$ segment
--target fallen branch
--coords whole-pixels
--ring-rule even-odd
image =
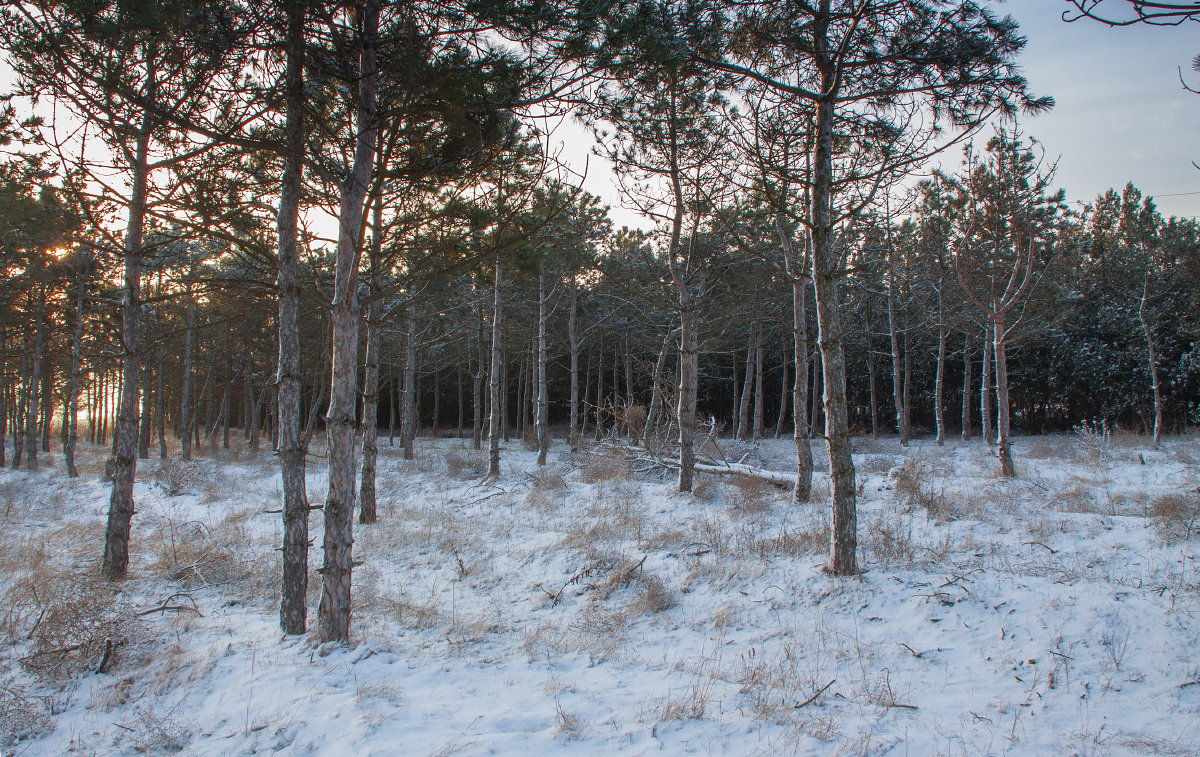
[[[800,709],[810,704],[835,683],[836,679],[832,680],[803,702],[794,706],[794,709]]]

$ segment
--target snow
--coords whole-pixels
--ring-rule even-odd
[[[1168,533],[1152,514],[1168,494],[1195,510],[1200,476],[1200,442],[1172,437],[1157,452],[1141,437],[1107,440],[1053,436],[1016,439],[1017,479],[1004,481],[982,441],[900,445],[893,439],[857,439],[861,578],[833,578],[822,572],[828,537],[824,504],[797,504],[769,485],[703,476],[696,496],[676,494],[668,472],[637,473],[602,447],[579,453],[555,444],[548,471],[538,472],[534,453],[507,443],[500,480],[471,478],[479,457],[459,439],[418,439],[415,462],[381,444],[378,525],[356,527],[352,646],[281,636],[277,620],[280,526],[278,472],[270,452],[216,451],[195,463],[185,494],[168,497],[157,460],[139,462],[130,577],[107,602],[122,612],[122,643],[105,674],[84,658],[66,677],[25,665],[44,626],[25,587],[77,580],[107,598],[96,577],[109,491],[99,477],[106,449],[83,447],[83,477],[69,482],[58,459],[36,473],[0,471],[4,613],[0,621],[0,701],[14,754],[118,754],[171,751],[200,755],[272,753],[328,755],[725,754],[1197,754],[1200,743],[1200,589],[1194,533]],[[788,472],[792,440],[768,440],[755,445],[725,441],[725,457]],[[313,516],[309,626],[315,626],[321,535],[319,510]],[[320,502],[326,481],[318,459],[310,462],[309,499]],[[41,707],[41,736],[17,728]],[[165,603],[198,608],[130,615]],[[818,471],[814,494],[828,497],[828,478]]]

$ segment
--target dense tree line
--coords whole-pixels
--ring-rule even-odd
[[[318,632],[323,640],[346,640],[350,628],[353,520],[375,521],[375,464],[380,443],[399,445],[411,459],[418,434],[457,435],[488,454],[491,475],[499,475],[503,439],[524,439],[545,463],[550,444],[616,436],[677,468],[679,490],[690,491],[702,435],[723,431],[746,441],[789,434],[796,440],[795,500],[811,497],[811,438],[825,442],[832,476],[832,572],[858,572],[851,439],[860,434],[973,438],[995,445],[1002,473],[1016,473],[1009,438],[1101,421],[1158,436],[1200,423],[1196,283],[1200,268],[1198,228],[1190,219],[1163,218],[1135,186],[1111,191],[1074,210],[1052,189],[1053,167],[1016,127],[1018,115],[1053,105],[1029,93],[1015,63],[1023,42],[1014,23],[980,3],[885,0],[758,5],[660,2],[577,4],[295,2],[262,8],[228,1],[169,4],[31,2],[7,7],[8,51],[20,84],[0,123],[5,153],[0,175],[0,434],[11,438],[9,464],[32,469],[58,443],[72,476],[76,441],[111,446],[112,501],[102,569],[114,579],[126,572],[137,460],[237,445],[277,451],[283,475],[283,630],[305,631],[310,506],[303,475],[315,434],[325,435],[328,470]],[[593,130],[623,196],[655,230],[614,229],[600,200],[576,188],[545,146],[545,117],[571,112]],[[931,156],[962,152],[957,170],[923,174]],[[999,118],[984,147],[969,138]]]

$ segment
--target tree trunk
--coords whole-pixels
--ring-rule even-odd
[[[29,378],[29,388],[27,392],[26,416],[24,427],[24,443],[25,469],[32,471],[37,470],[37,454],[39,418],[41,408],[39,403],[42,392],[42,365],[44,357],[45,339],[45,290],[42,286],[34,315],[35,319],[33,329],[34,339]]]
[[[813,256],[813,275],[818,325],[818,337],[824,381],[825,433],[830,459],[832,515],[830,572],[835,575],[858,574],[855,472],[852,459],[845,392],[844,332],[838,301],[838,281],[841,274],[832,210],[833,176],[832,160],[835,107],[835,70],[823,50],[817,57],[821,95],[816,108],[816,142],[813,163],[811,213]]]
[[[762,322],[758,321],[755,325],[755,386],[752,436],[755,441],[759,440],[763,437],[764,417],[764,407],[763,330]]]
[[[72,348],[68,388],[65,406],[67,410],[66,421],[66,442],[64,446],[64,459],[69,478],[77,478],[79,474],[75,464],[75,450],[77,438],[78,414],[82,352],[82,341],[86,298],[85,275],[85,268],[82,267],[76,279],[76,298],[75,319],[72,332]],[[3,431],[0,430],[0,450],[3,446]],[[5,357],[3,348],[0,348],[0,362]],[[2,411],[0,411],[0,429],[3,425]],[[0,374],[0,387],[3,387],[3,378]],[[0,467],[4,464],[0,453]]]
[[[793,494],[794,502],[808,502],[811,497],[811,486],[813,467],[813,460],[810,441],[811,431],[808,409],[808,382],[809,372],[806,300],[808,280],[792,276],[793,302],[793,340],[795,367],[793,385],[793,419],[794,423],[793,438],[796,449],[797,467],[797,482]]]
[[[577,330],[577,283],[576,278],[573,274],[570,281],[568,311],[568,333],[570,377],[569,419],[568,441],[572,450],[577,448],[580,435],[579,424],[580,417],[579,394],[579,354],[580,348]]]
[[[971,415],[972,363],[970,347],[970,336],[967,332],[964,336],[964,346],[963,350],[964,362],[964,373],[962,397],[962,416],[961,421],[963,441],[969,441],[971,437]]]
[[[1138,313],[1147,347],[1147,365],[1151,380],[1154,408],[1153,448],[1158,450],[1160,443],[1161,431],[1163,423],[1163,405],[1157,363],[1157,354],[1155,346],[1152,326],[1146,312],[1146,306],[1148,286],[1148,274],[1144,282],[1143,292],[1139,305]]]
[[[155,416],[157,423],[157,434],[159,446],[159,459],[167,458],[167,448],[165,434],[164,391],[164,379],[163,374],[164,360],[162,344],[157,349],[156,392],[155,390],[156,402]]]
[[[1003,319],[998,318],[994,321],[995,335],[994,340],[995,346],[997,401],[997,440],[1002,476],[1011,476],[1016,475],[1011,453],[1009,397],[1006,364],[1005,327]]]
[[[905,389],[902,356],[895,308],[894,279],[896,274],[892,258],[892,253],[889,249],[888,287],[887,292],[888,320],[893,374],[893,396],[900,446],[907,446],[909,439],[909,429],[904,394]]]
[[[473,378],[473,440],[472,445],[475,450],[481,450],[483,435],[483,414],[485,402],[483,387],[487,351],[483,321],[482,305],[478,310],[477,329],[477,348],[476,371]]]
[[[780,438],[788,406],[788,393],[789,362],[786,346],[782,351],[781,376],[780,405],[774,433],[774,439]]]
[[[327,418],[329,485],[324,511],[325,522],[323,580],[318,616],[319,640],[324,641],[349,641],[351,601],[353,526],[356,473],[354,441],[360,309],[357,294],[357,272],[361,251],[360,244],[364,206],[375,158],[378,127],[375,114],[376,92],[376,39],[379,27],[380,7],[378,0],[367,0],[363,14],[355,116],[356,144],[352,168],[340,191],[339,226],[332,307],[332,319],[330,403]]]
[[[183,461],[190,461],[191,457],[192,438],[191,429],[193,423],[191,413],[191,390],[193,335],[195,312],[195,304],[191,289],[190,275],[186,285],[185,295],[187,302],[187,318],[184,339],[183,363],[181,381],[180,418],[179,422],[181,449],[181,457]]]
[[[936,432],[936,442],[938,446],[944,446],[945,434],[944,401],[943,403],[944,385],[945,361],[947,337],[947,330],[939,325],[938,332],[938,349],[935,384],[935,410]]]
[[[306,440],[302,425],[301,338],[299,320],[298,226],[303,177],[304,129],[303,114],[304,86],[305,13],[301,3],[287,5],[285,90],[285,155],[276,225],[278,241],[276,266],[278,298],[277,420],[283,503],[282,514],[283,527],[280,626],[284,634],[297,635],[306,633],[309,535],[309,506],[306,489]],[[194,320],[194,304],[189,283],[188,322],[183,411],[187,419],[187,378],[190,374],[190,353]],[[309,412],[314,419],[318,411],[314,405]],[[185,459],[191,454],[185,445]]]
[[[990,319],[985,326],[985,333],[981,379],[980,409],[981,421],[981,430],[984,441],[989,445],[993,444],[995,440],[993,433],[993,418],[991,409],[992,359],[994,352],[994,328],[993,323]]]
[[[647,447],[650,436],[656,435],[661,413],[660,406],[662,404],[661,389],[662,374],[669,345],[674,331],[670,329],[664,339],[656,360],[652,381],[651,394],[647,415],[647,420],[642,433],[642,445]]]
[[[406,345],[404,375],[402,429],[401,433],[404,460],[414,460],[414,442],[418,422],[416,410],[416,347],[415,302],[410,299],[406,309]]]
[[[737,428],[737,438],[743,440],[749,439],[751,435],[751,423],[750,419],[751,395],[755,373],[754,346],[754,327],[752,324],[747,344],[745,370],[738,409]]]
[[[120,408],[115,435],[114,476],[107,523],[102,571],[109,580],[124,577],[128,567],[128,546],[132,516],[134,511],[133,490],[136,467],[136,449],[138,426],[138,382],[140,351],[140,287],[142,244],[145,215],[147,211],[147,192],[149,142],[154,123],[147,111],[143,116],[131,167],[133,173],[132,188],[124,253],[124,273],[121,344],[123,360]],[[154,51],[147,52],[147,89],[150,102],[156,99],[156,76]]]
[[[7,328],[0,326],[0,468],[6,464],[6,441],[8,421],[8,406],[9,400],[7,363],[8,357]],[[93,417],[89,413],[89,418]]]
[[[151,371],[150,360],[141,360],[141,405],[138,435],[138,459],[149,459],[149,448],[152,431],[152,406],[153,394],[151,390]]]
[[[539,265],[538,286],[538,309],[537,362],[537,393],[535,407],[535,427],[538,451],[537,464],[542,467],[546,464],[549,445],[549,438],[547,426],[548,418],[547,350],[547,337],[546,333],[547,321],[544,262]]]
[[[367,336],[364,360],[362,434],[362,462],[359,501],[359,523],[370,524],[377,521],[376,482],[378,419],[380,347],[381,314],[380,310],[378,273],[382,255],[382,212],[383,200],[381,191],[374,199],[372,210],[372,233],[370,255],[370,291],[372,298],[367,310]]]
[[[502,430],[501,374],[502,324],[502,304],[501,293],[502,271],[500,258],[497,253],[494,262],[494,295],[489,377],[489,406],[490,410],[488,423],[489,461],[488,475],[492,478],[500,478],[500,442]]]

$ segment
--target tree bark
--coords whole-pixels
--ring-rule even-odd
[[[1154,342],[1153,330],[1146,309],[1149,274],[1144,280],[1143,292],[1139,304],[1138,313],[1147,347],[1147,365],[1151,380],[1154,408],[1153,448],[1158,450],[1160,443],[1161,431],[1163,423],[1163,403],[1157,365],[1157,354]]]
[[[150,439],[152,432],[152,407],[153,393],[151,389],[151,374],[150,360],[141,360],[141,390],[140,394],[141,404],[139,423],[137,453],[139,459],[149,459],[149,452]],[[149,296],[153,296],[152,290]]]
[[[24,444],[25,468],[30,471],[37,471],[37,454],[39,418],[41,408],[39,403],[42,392],[42,369],[45,345],[45,287],[42,285],[35,311],[33,331],[34,337],[26,405],[26,417],[24,427]]]
[[[140,352],[140,290],[142,243],[147,204],[149,142],[154,123],[149,112],[144,112],[132,163],[132,189],[124,253],[124,272],[121,341],[123,360],[120,408],[115,435],[114,475],[106,531],[102,572],[108,579],[118,579],[126,574],[128,566],[128,545],[134,508],[133,491],[136,468],[136,449],[138,426],[138,387]],[[156,99],[156,80],[155,51],[147,50],[147,90],[150,102]]]
[[[488,428],[489,462],[488,476],[497,479],[500,475],[500,441],[502,432],[501,373],[502,326],[502,302],[501,293],[502,271],[500,258],[497,253],[494,260],[494,271],[492,335],[489,376],[489,413]]]
[[[994,342],[995,346],[997,402],[997,442],[1002,476],[1012,476],[1016,474],[1011,453],[1010,428],[1010,410],[1006,363],[1005,326],[1002,316],[998,313],[994,323],[995,333]]]
[[[895,309],[895,270],[892,251],[889,244],[888,263],[888,281],[887,296],[888,318],[893,374],[893,396],[900,446],[907,446],[909,439],[909,428],[904,396],[904,376],[900,342]]]
[[[944,400],[943,402],[946,346],[947,340],[947,332],[945,328],[939,325],[938,330],[938,348],[935,385],[935,410],[936,432],[936,442],[938,446],[944,446],[945,435]]]
[[[66,440],[64,446],[64,459],[69,478],[77,478],[79,474],[75,462],[75,450],[77,437],[78,409],[82,352],[82,342],[86,297],[85,277],[88,264],[83,264],[76,278],[76,297],[75,318],[72,331],[72,347],[69,378],[65,406],[67,410],[66,421]],[[3,431],[0,430],[0,448],[3,448]],[[3,348],[0,348],[0,362],[4,359]],[[2,411],[0,411],[0,429],[3,425]],[[0,374],[0,387],[3,387],[3,378]],[[4,460],[0,455],[0,467]]]
[[[825,30],[817,29],[814,34],[817,44],[816,60],[821,94],[816,103],[816,139],[812,178],[812,203],[810,217],[813,251],[813,276],[824,387],[825,433],[830,460],[832,515],[830,572],[835,575],[858,574],[855,472],[852,459],[845,392],[844,332],[838,301],[838,281],[841,271],[832,210],[833,180],[833,137],[835,110],[836,72],[825,45]]]
[[[404,460],[414,460],[414,444],[418,420],[416,410],[416,333],[415,302],[410,299],[405,314],[406,329],[404,378],[403,389],[403,410],[401,434]]]
[[[794,423],[793,438],[796,450],[797,468],[797,479],[792,498],[797,502],[808,502],[811,498],[811,488],[813,465],[809,411],[808,384],[809,371],[806,298],[808,283],[807,279],[792,276],[793,306],[793,342],[795,366],[793,384],[793,419]]]
[[[287,37],[284,46],[288,62],[284,76],[284,119],[283,132],[286,143],[280,192],[280,208],[275,216],[278,244],[275,266],[278,291],[278,357],[276,373],[278,415],[276,421],[280,438],[280,472],[283,488],[283,569],[280,608],[280,629],[288,635],[299,635],[307,630],[308,558],[308,497],[305,480],[305,436],[301,429],[299,234],[301,183],[304,178],[304,74],[305,18],[304,6],[297,2],[288,5]],[[185,376],[190,372],[194,301],[188,288],[187,315],[187,358],[184,365]],[[183,410],[187,418],[187,384],[185,379]],[[309,412],[316,417],[318,408],[314,407]]]
[[[577,313],[578,307],[576,278],[573,274],[570,281],[568,309],[568,337],[570,372],[569,420],[568,441],[572,450],[577,448],[580,435],[579,423],[580,419],[579,372],[579,355],[580,347],[577,329]]]
[[[320,641],[349,641],[351,606],[353,523],[356,475],[354,443],[360,309],[357,293],[357,271],[361,253],[361,235],[365,200],[374,166],[378,129],[376,110],[377,37],[380,17],[380,0],[367,0],[364,7],[359,48],[358,82],[348,83],[357,90],[354,98],[356,142],[353,165],[340,191],[339,226],[333,298],[331,305],[332,319],[330,404],[327,414],[329,485],[324,511],[325,529],[322,591],[318,612],[318,633]]]
[[[970,345],[970,335],[966,332],[964,339],[963,355],[964,359],[964,374],[962,396],[962,413],[961,424],[963,441],[970,441],[972,429],[971,416],[972,364]]]
[[[985,336],[983,348],[983,359],[981,377],[980,399],[981,431],[985,443],[989,445],[994,444],[993,426],[994,420],[991,409],[992,371],[992,357],[994,353],[994,323],[989,319],[985,326]]]
[[[195,304],[191,286],[191,279],[190,274],[185,286],[185,295],[187,302],[187,318],[184,339],[183,363],[181,379],[180,417],[179,423],[181,448],[181,457],[183,461],[190,461],[191,457],[192,439],[191,429],[193,425],[191,403],[192,355],[193,347],[193,334],[195,315]]]
[[[377,521],[376,483],[376,469],[378,450],[378,404],[380,380],[379,376],[381,315],[378,294],[378,270],[381,263],[382,247],[382,191],[374,199],[372,210],[372,234],[369,265],[370,273],[370,291],[372,298],[367,310],[367,337],[364,361],[362,435],[362,463],[359,501],[359,523],[370,524]]]
[[[547,321],[544,262],[539,263],[538,281],[538,325],[536,366],[537,370],[537,392],[535,404],[535,417],[534,422],[538,449],[537,464],[542,467],[546,464],[549,445],[549,438],[547,426],[548,416],[547,351],[547,337],[546,333]]]

